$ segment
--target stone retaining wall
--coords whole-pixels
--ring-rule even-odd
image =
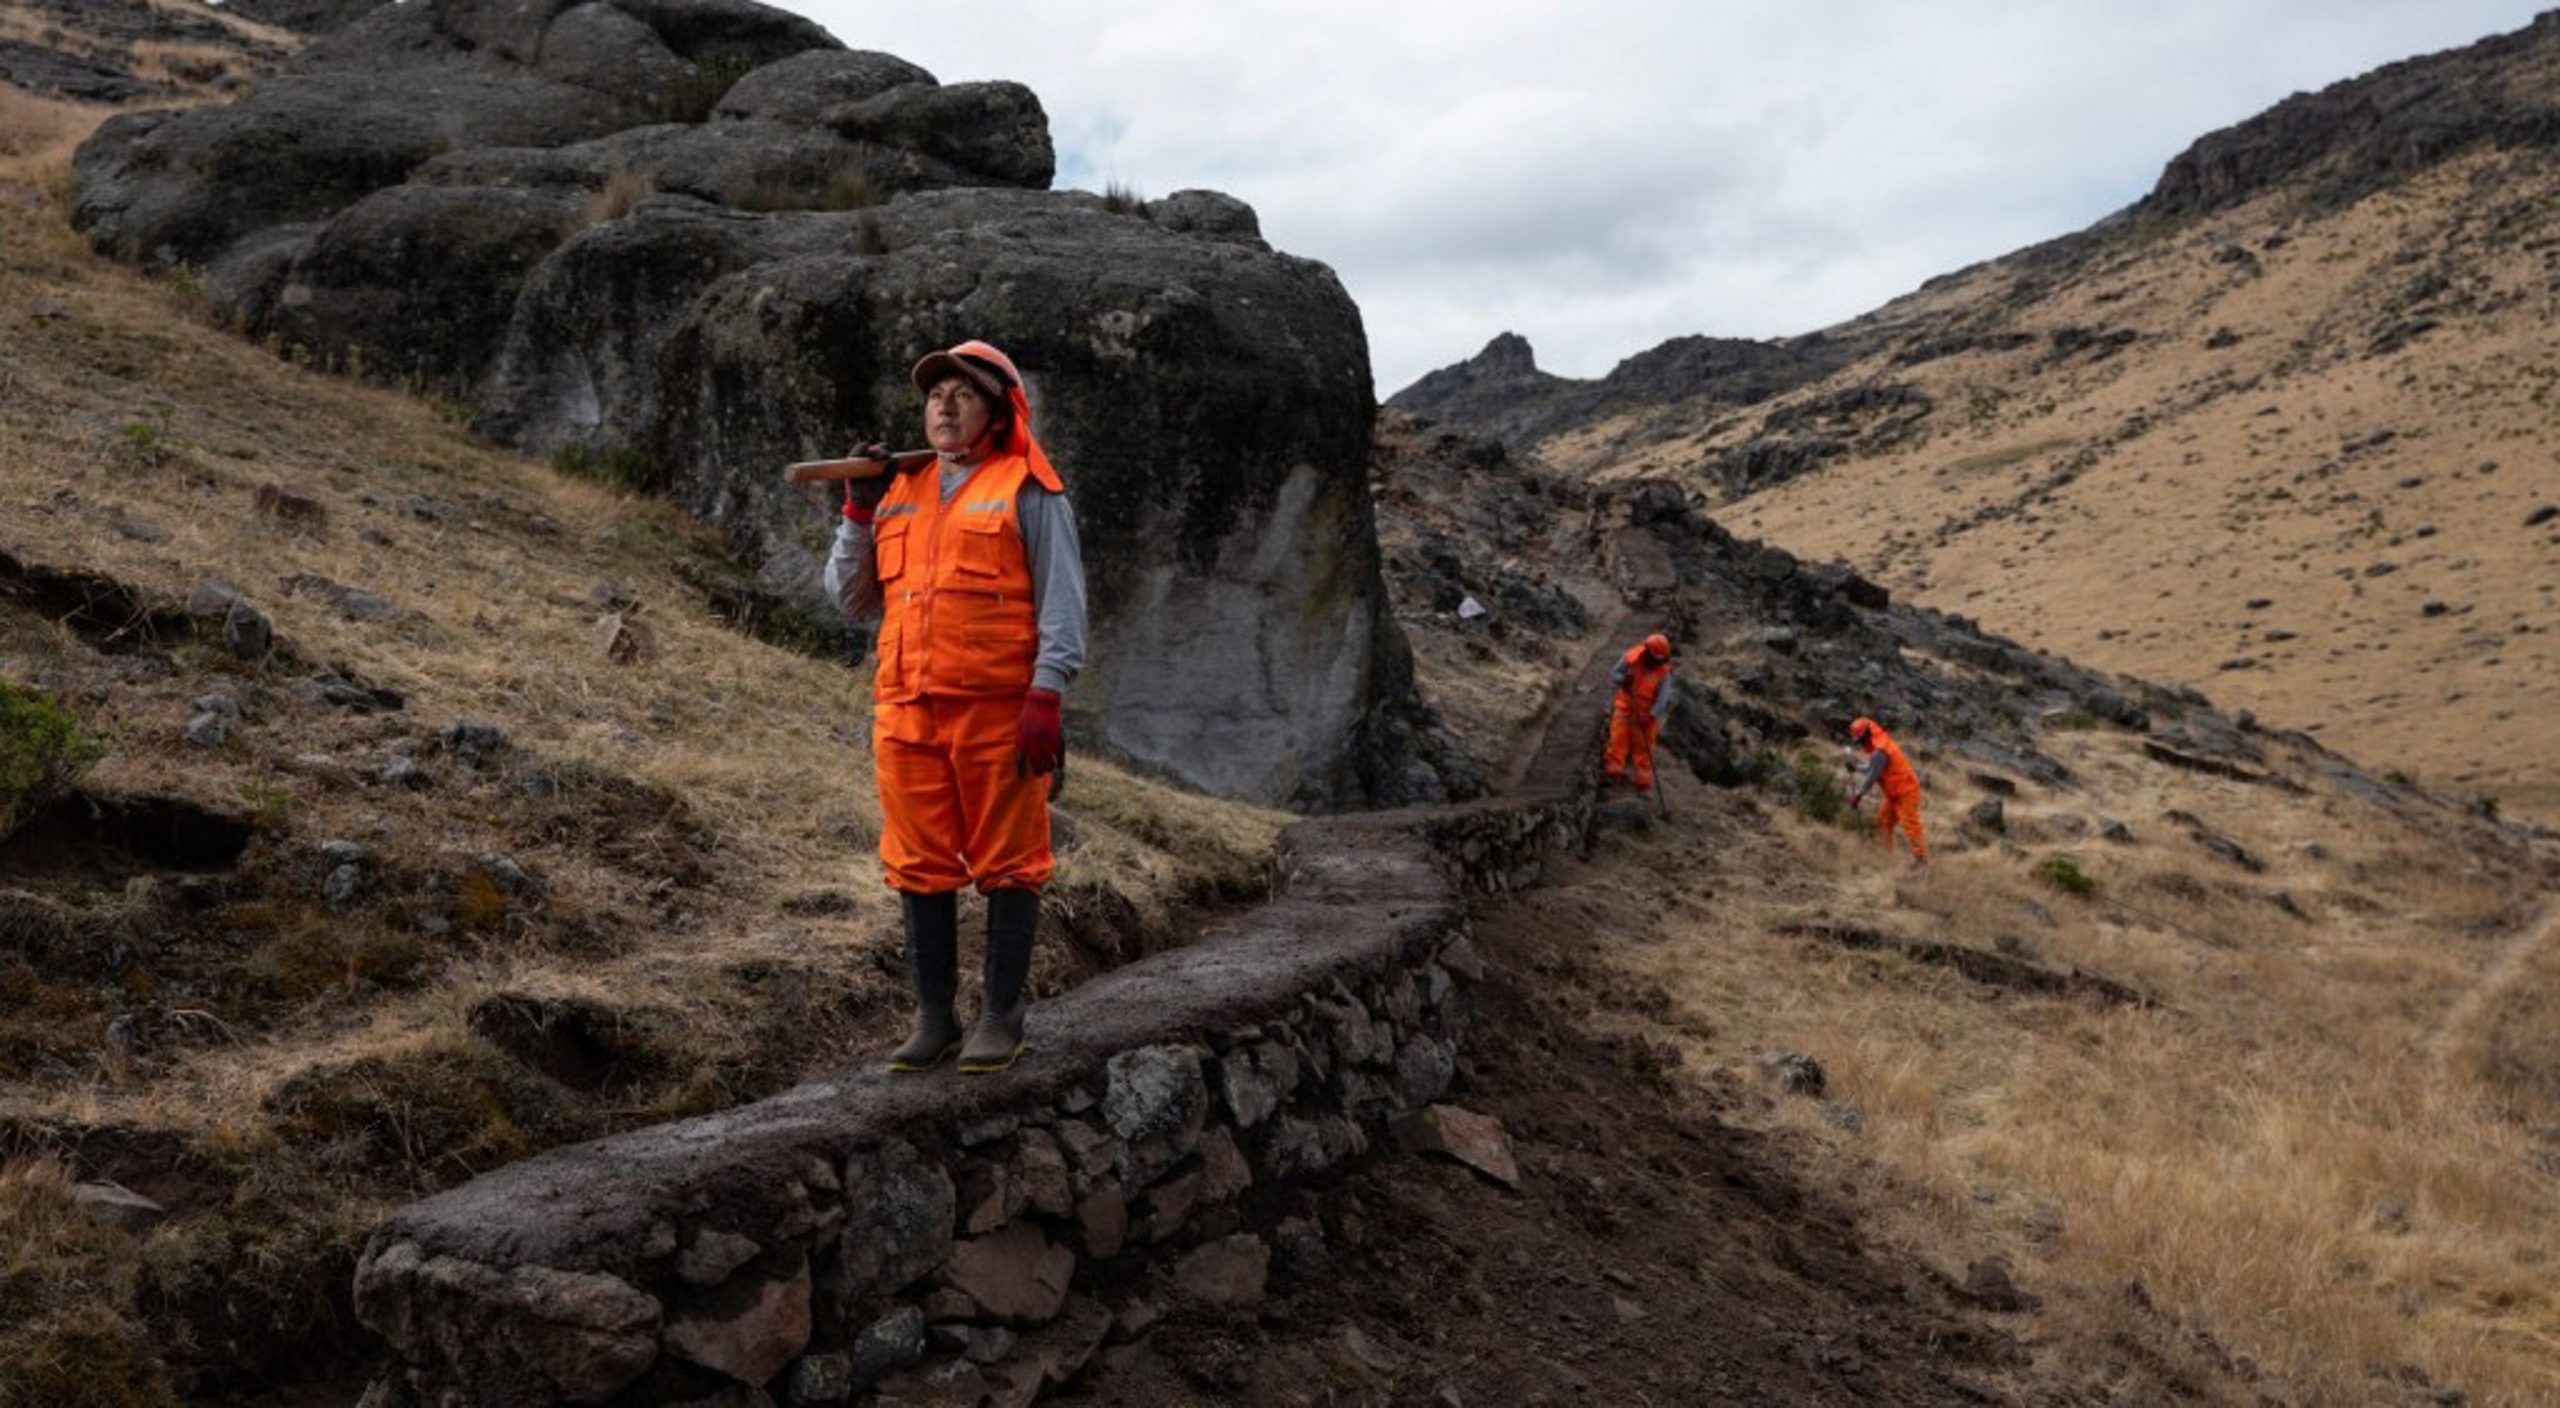
[[[1217,1303],[1258,1297],[1273,1254],[1311,1231],[1286,1216],[1288,1185],[1362,1155],[1396,1122],[1434,1103],[1450,1086],[1482,971],[1466,935],[1465,886],[1501,892],[1533,883],[1546,848],[1587,836],[1598,719],[1569,699],[1520,796],[1496,802],[1304,823],[1286,834],[1278,896],[1211,941],[1150,957],[1035,1007],[1025,1061],[1001,1077],[841,1075],[734,1110],[542,1154],[400,1210],[376,1232],[357,1271],[356,1306],[397,1357],[366,1398],[369,1408],[609,1404],[1027,1403],[1146,1328],[1168,1299]]]

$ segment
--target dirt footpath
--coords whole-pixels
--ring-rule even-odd
[[[1606,936],[1563,930],[1531,904],[1486,902],[1476,920],[1487,969],[1483,1009],[1452,1101],[1500,1118],[1515,1142],[1521,1185],[1513,1192],[1453,1163],[1386,1150],[1342,1180],[1294,1195],[1295,1235],[1278,1235],[1270,1295],[1248,1311],[1180,1311],[1142,1344],[1117,1350],[1062,1401],[1150,1407],[1213,1401],[1253,1404],[1961,1404],[2057,1401],[2027,1384],[2026,1355],[1930,1269],[1869,1250],[1837,1194],[1803,1186],[1784,1146],[1719,1118],[1737,1096],[1679,1076],[1668,1047],[1590,1033],[1579,1014],[1641,1001],[1588,955]]]

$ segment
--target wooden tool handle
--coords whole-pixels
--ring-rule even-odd
[[[938,458],[935,451],[926,449],[895,452],[886,459],[850,458],[797,462],[786,467],[786,481],[794,484],[868,479],[894,472],[902,472],[923,466]]]

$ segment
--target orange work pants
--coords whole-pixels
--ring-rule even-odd
[[[1903,792],[1885,791],[1880,802],[1877,823],[1880,835],[1890,847],[1895,829],[1899,826],[1907,836],[1915,858],[1925,858],[1926,852],[1919,790],[1915,787]]]
[[[906,893],[941,894],[972,883],[982,892],[1006,888],[1041,889],[1053,875],[1046,776],[1016,777],[1015,736],[1022,703],[1018,698],[925,698],[908,703],[877,705],[874,724],[875,768],[882,808],[881,855],[889,887]]]
[[[1611,780],[1626,778],[1640,791],[1650,791],[1653,781],[1653,754],[1660,727],[1659,721],[1649,716],[1640,716],[1622,708],[1614,708],[1612,713],[1604,767],[1604,777]]]

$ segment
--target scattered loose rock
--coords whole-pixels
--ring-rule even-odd
[[[1758,1059],[1763,1073],[1788,1093],[1817,1097],[1823,1094],[1827,1086],[1827,1074],[1817,1060],[1809,1055],[1793,1052],[1767,1052]]]
[[[1519,1172],[1508,1133],[1498,1120],[1455,1105],[1430,1105],[1399,1125],[1398,1137],[1416,1150],[1449,1158],[1506,1187],[1518,1188]]]
[[[655,660],[658,647],[653,629],[636,615],[628,612],[617,612],[598,618],[596,638],[600,649],[612,663],[622,665],[646,664]]]
[[[138,1233],[148,1230],[167,1218],[168,1210],[156,1201],[116,1184],[107,1182],[88,1182],[74,1185],[70,1191],[73,1206],[93,1221]]]
[[[1271,1249],[1258,1238],[1248,1233],[1237,1233],[1205,1244],[1184,1255],[1175,1267],[1174,1287],[1186,1299],[1206,1305],[1229,1306],[1249,1304],[1261,1298],[1266,1287]]]

